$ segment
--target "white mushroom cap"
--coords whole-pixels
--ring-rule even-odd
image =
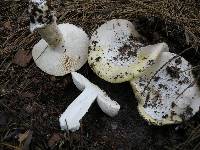
[[[93,71],[101,78],[109,82],[114,83],[119,83],[123,82],[128,81],[141,74],[141,72],[147,68],[156,57],[160,54],[161,51],[168,51],[168,47],[165,43],[161,43],[154,45],[143,47],[144,45],[139,42],[140,35],[139,34],[132,23],[126,20],[118,19],[113,20],[109,21],[99,27],[92,35],[90,42],[90,46],[89,53],[88,62]]]
[[[33,47],[32,54],[34,60],[37,66],[42,70],[47,73],[51,75],[60,76],[62,76],[73,71],[75,71],[79,69],[86,63],[88,55],[88,50],[89,40],[87,35],[82,29],[75,26],[71,24],[60,24],[58,26],[63,36],[63,40],[59,45],[59,46],[55,48],[51,48],[44,39],[41,40]]]
[[[106,93],[97,86],[90,82],[90,81],[80,74],[75,72],[72,72],[72,78],[74,83],[79,90],[83,91],[68,107],[59,119],[60,123],[61,129],[75,131],[79,129],[80,125],[80,121],[84,115],[88,112],[88,110],[94,101],[97,99],[98,104],[102,110],[103,112],[112,117],[113,117],[118,114],[119,108],[120,110],[120,105],[116,102],[112,100],[108,97]]]
[[[161,125],[179,123],[190,118],[192,116],[199,111],[200,105],[200,92],[191,71],[191,65],[182,57],[172,53],[167,52],[163,52],[154,63],[151,68],[146,70],[145,75],[136,79],[132,80],[131,83],[133,90],[138,100],[138,109],[141,115],[148,121],[152,123],[157,125]]]
[[[75,26],[71,24],[64,24],[56,25],[56,18],[53,12],[49,8],[47,4],[46,0],[31,0],[29,5],[30,21],[30,31],[37,30],[43,39],[38,42],[33,48],[32,53],[33,58],[37,66],[42,70],[48,74],[58,76],[62,76],[66,74],[79,69],[86,63],[88,55],[88,50],[89,40],[87,35],[82,29]]]

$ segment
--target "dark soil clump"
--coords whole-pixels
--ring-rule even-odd
[[[180,68],[179,68],[172,66],[167,66],[166,69],[167,73],[173,78],[179,78],[180,77],[179,72],[180,72]]]

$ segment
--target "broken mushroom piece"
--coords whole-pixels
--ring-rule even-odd
[[[198,87],[192,74],[191,65],[185,59],[180,56],[169,52],[163,52],[151,67],[150,69],[146,70],[145,75],[142,76],[131,81],[132,88],[139,102],[138,109],[141,115],[148,121],[153,124],[159,125],[174,124],[182,122],[183,120],[187,120],[197,112],[199,111],[200,105],[200,92]]]
[[[162,51],[168,51],[168,47],[165,43],[161,43],[153,45],[145,46],[141,43],[141,37],[137,31],[132,23],[126,20],[120,19],[115,19],[110,21],[109,21],[99,27],[92,35],[90,41],[88,62],[93,71],[101,78],[109,82],[114,83],[119,83],[132,80],[135,77],[142,74],[143,71],[149,67]]]
[[[80,28],[68,23],[64,24],[56,25],[56,18],[54,14],[48,7],[46,0],[30,0],[29,10],[30,16],[30,27],[31,31],[37,30],[43,39],[38,42],[33,48],[32,53],[33,58],[37,66],[42,70],[47,73],[51,75],[58,76],[62,76],[66,74],[79,69],[86,63],[88,55],[88,50],[89,40],[87,34]]]
[[[106,93],[97,86],[90,82],[90,81],[80,74],[75,72],[72,72],[72,78],[74,83],[79,90],[83,91],[68,107],[65,111],[61,116],[59,120],[60,122],[61,129],[65,130],[69,130],[74,131],[78,130],[80,126],[80,122],[79,122],[82,118],[85,115],[92,104],[96,99],[98,104],[102,110],[103,112],[112,117],[113,117],[118,114],[119,108],[120,110],[120,105],[116,102],[112,100],[108,97]]]
[[[97,86],[89,81],[89,80],[80,74],[75,72],[70,73],[72,74],[72,78],[74,83],[78,89],[82,91],[86,89],[91,87],[93,90],[94,88],[97,94],[97,102],[100,107],[104,113],[105,113],[109,116],[113,117],[117,115],[120,108],[120,106],[117,102],[110,99],[106,93]]]

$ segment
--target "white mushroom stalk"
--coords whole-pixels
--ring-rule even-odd
[[[142,74],[142,72],[148,68],[158,56],[162,51],[168,51],[168,46],[164,43],[160,43],[155,45],[145,46],[140,41],[141,37],[136,30],[134,25],[130,22],[126,20],[120,19],[116,19],[109,21],[99,27],[92,35],[90,42],[90,46],[89,53],[88,62],[93,71],[101,78],[109,82],[114,83],[119,83],[132,80],[133,78],[138,76]]]
[[[145,75],[131,81],[132,88],[139,102],[138,109],[141,115],[148,121],[152,123],[157,125],[161,125],[179,123],[192,117],[195,113],[199,111],[200,107],[200,92],[198,87],[192,74],[191,65],[182,57],[172,53],[168,52],[163,52],[160,56],[155,62],[150,69],[146,70]]]
[[[75,131],[79,129],[80,125],[80,121],[83,117],[88,111],[88,110],[94,101],[97,99],[97,102],[103,112],[107,114],[108,116],[113,117],[118,114],[119,108],[120,110],[120,105],[116,102],[112,100],[108,97],[106,93],[97,86],[90,82],[90,81],[80,74],[75,72],[72,72],[72,78],[74,83],[79,90],[83,91],[68,107],[65,111],[61,116],[59,120],[60,122],[61,129],[66,130]]]
[[[30,0],[29,10],[30,18],[30,30],[32,31],[37,30],[43,39],[38,42],[33,48],[32,53],[33,58],[37,66],[42,70],[47,73],[51,75],[58,76],[62,76],[66,74],[79,69],[86,63],[88,55],[88,50],[89,40],[87,35],[82,29],[75,26],[67,23],[58,25],[56,23],[56,18],[53,11],[49,10],[46,0]]]

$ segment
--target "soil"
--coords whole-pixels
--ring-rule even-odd
[[[34,64],[33,60],[28,59],[20,63],[16,63],[13,60],[19,50],[24,50],[29,59],[33,45],[37,43],[41,37],[36,33],[30,33],[29,28],[29,18],[27,12],[28,5],[27,1],[0,1],[0,91],[0,149],[4,150],[11,149],[26,149],[36,150],[53,149],[111,149],[122,150],[126,149],[141,150],[179,150],[200,150],[200,113],[196,114],[193,118],[179,125],[162,126],[162,127],[150,125],[140,116],[137,110],[137,101],[133,93],[129,83],[115,84],[111,84],[102,80],[94,74],[87,64],[78,71],[107,92],[110,97],[118,102],[121,106],[119,114],[113,118],[106,116],[95,103],[81,122],[81,129],[73,133],[60,130],[58,117],[67,107],[81,92],[74,86],[70,74],[63,77],[56,77],[48,75],[43,72]],[[200,64],[199,43],[200,35],[199,14],[200,6],[197,0],[175,2],[172,0],[167,1],[151,2],[147,0],[135,1],[128,0],[106,1],[103,0],[99,2],[86,0],[77,2],[72,0],[68,1],[51,1],[51,4],[57,13],[58,23],[67,22],[80,26],[90,35],[95,30],[97,26],[113,18],[122,18],[134,21],[138,30],[144,37],[148,44],[152,44],[164,41],[169,45],[170,51],[181,55],[193,65],[196,66]],[[24,141],[20,145],[19,138],[27,131],[29,131]],[[198,80],[199,68],[196,67],[195,72]]]
[[[180,68],[178,68],[173,66],[169,67],[171,66],[167,66],[166,69],[168,74],[173,78],[177,78],[181,77],[179,76]]]

